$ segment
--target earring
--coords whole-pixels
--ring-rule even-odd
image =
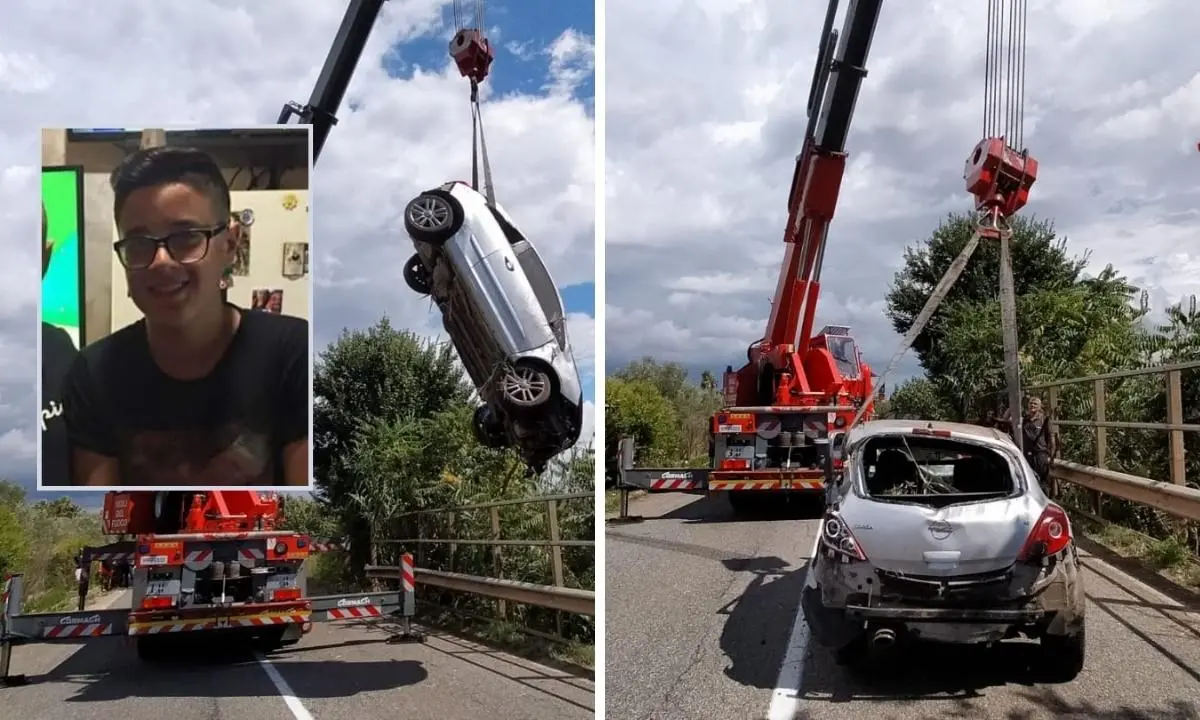
[[[232,267],[227,267],[224,271],[223,275],[219,283],[219,288],[222,290],[226,290],[233,286]]]

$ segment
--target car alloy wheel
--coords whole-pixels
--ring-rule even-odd
[[[454,199],[439,193],[430,193],[422,194],[410,201],[405,210],[405,229],[414,240],[431,243],[440,243],[449,238],[460,227],[462,214]]]
[[[403,268],[403,276],[406,283],[412,290],[422,295],[427,295],[431,293],[432,289],[432,280],[430,274],[418,254],[412,255]]]
[[[514,406],[521,408],[534,408],[542,405],[548,401],[552,391],[550,374],[528,362],[518,362],[507,369],[501,380],[501,391],[506,401]]]

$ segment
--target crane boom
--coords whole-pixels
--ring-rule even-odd
[[[809,123],[802,150],[797,160],[788,201],[788,221],[784,235],[786,249],[765,338],[765,346],[772,347],[791,346],[805,348],[810,340],[829,225],[834,214],[846,161],[845,146],[878,17],[883,0],[850,0],[841,35],[832,28],[838,5],[837,0],[832,0],[828,8],[808,102]]]

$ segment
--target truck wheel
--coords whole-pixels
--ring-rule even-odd
[[[1081,627],[1077,633],[1065,635],[1043,635],[1040,641],[1043,663],[1048,679],[1054,682],[1069,682],[1075,679],[1083,669],[1086,645],[1085,629]]]
[[[404,217],[405,230],[413,240],[436,245],[443,243],[456,233],[461,228],[464,218],[462,208],[454,198],[441,192],[426,192],[411,200],[405,208]]]

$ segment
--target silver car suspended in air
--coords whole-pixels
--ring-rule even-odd
[[[487,203],[485,197],[463,182],[450,182],[422,193],[407,204],[404,215],[405,228],[417,251],[405,265],[403,275],[411,290],[431,296],[440,310],[446,330],[483,402],[475,411],[474,429],[477,440],[489,447],[514,447],[534,472],[542,472],[550,458],[576,444],[581,433],[583,407],[582,386],[567,333],[563,303],[543,260],[501,207]]]
[[[1039,640],[1045,669],[1056,679],[1071,680],[1082,670],[1085,646],[1085,590],[1070,521],[1064,509],[1048,499],[1018,448],[1007,435],[982,426],[911,420],[871,421],[836,437],[829,453],[826,510],[802,594],[805,618],[817,642],[836,651],[841,662],[853,665],[898,642],[909,638],[956,644],[991,643],[1021,636]]]

